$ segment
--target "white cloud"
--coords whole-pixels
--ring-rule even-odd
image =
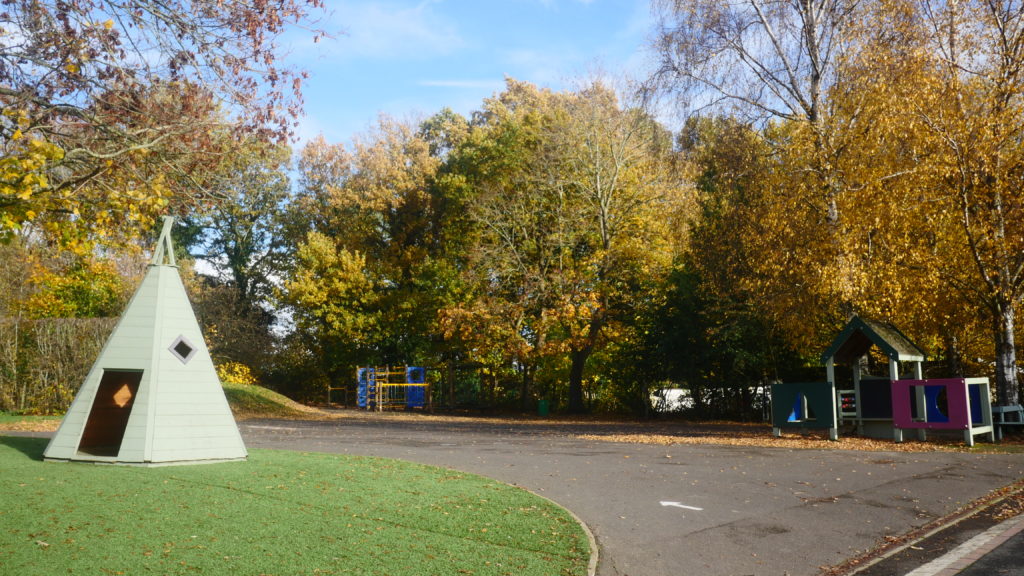
[[[343,58],[354,57],[384,59],[422,59],[450,54],[462,48],[465,43],[453,21],[437,13],[433,8],[434,2],[423,1],[413,5],[391,2],[344,3],[336,8],[337,17],[345,21],[344,34],[335,40],[338,50],[337,55]]]

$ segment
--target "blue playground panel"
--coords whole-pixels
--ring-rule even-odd
[[[375,377],[373,368],[359,368],[357,372],[358,381],[357,396],[357,405],[361,408],[366,408],[368,404],[368,397],[375,393]]]
[[[925,398],[927,422],[941,423],[949,422],[948,414],[944,413],[939,405],[939,397],[941,392],[945,390],[945,386],[925,386]],[[979,384],[972,384],[968,386],[968,393],[970,400],[970,406],[971,420],[972,424],[981,424],[983,421],[981,401],[982,386]]]
[[[802,420],[803,406],[804,401],[802,396],[798,395],[796,398],[789,416],[786,422],[797,422]]]
[[[406,389],[406,406],[410,408],[426,406],[426,386],[411,386]],[[422,367],[408,367],[406,370],[406,383],[411,384],[421,384],[425,383],[425,369]]]
[[[924,391],[926,408],[927,422],[949,422],[948,414],[944,413],[938,404],[939,396],[941,392],[945,390],[945,386],[925,386]]]
[[[973,424],[982,425],[984,422],[981,397],[982,391],[982,384],[968,384],[968,391],[970,402],[970,409],[971,423]]]

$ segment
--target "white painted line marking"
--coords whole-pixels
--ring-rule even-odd
[[[683,509],[691,510],[696,511],[702,511],[702,508],[684,505],[679,502],[669,501],[660,501],[660,504],[664,507],[675,507]]]

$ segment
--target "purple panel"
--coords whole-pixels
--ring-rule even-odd
[[[899,380],[891,382],[894,427],[902,429],[942,429],[965,430],[970,428],[968,405],[967,386],[964,379],[938,379],[936,380]],[[941,386],[946,388],[946,394],[948,410],[948,422],[913,422],[911,414],[911,389],[915,386]]]

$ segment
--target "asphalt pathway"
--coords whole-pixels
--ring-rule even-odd
[[[519,423],[437,422],[375,416],[359,416],[324,422],[252,420],[239,424],[247,446],[397,458],[484,475],[534,491],[575,512],[592,530],[600,549],[598,576],[704,575],[709,576],[810,576],[870,549],[892,537],[902,535],[1022,477],[1024,461],[1019,455],[983,455],[945,452],[921,453],[798,450],[736,446],[623,444],[578,439],[575,434],[607,432],[606,428]]]

